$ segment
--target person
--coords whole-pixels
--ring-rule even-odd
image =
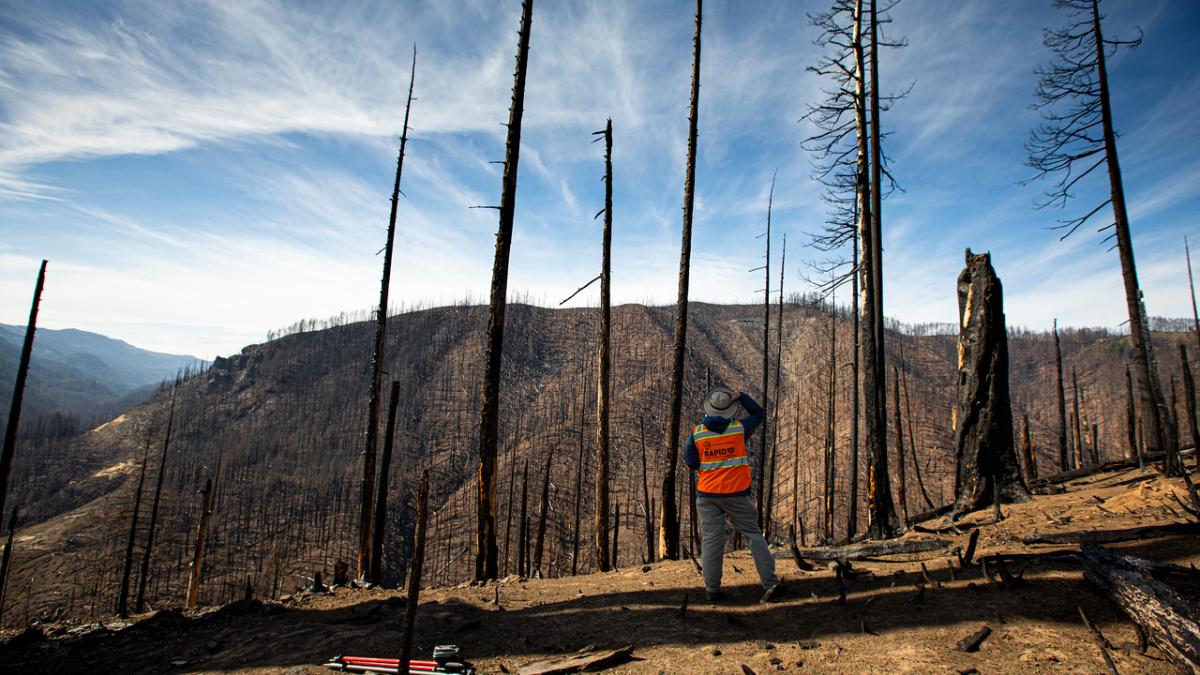
[[[728,388],[716,387],[707,394],[703,403],[705,415],[689,436],[685,447],[684,460],[689,468],[698,472],[696,496],[702,539],[702,567],[707,598],[715,603],[725,600],[727,595],[721,590],[726,517],[740,534],[747,539],[765,593],[760,601],[765,603],[783,596],[783,589],[775,572],[774,560],[758,524],[758,513],[751,495],[751,472],[747,449],[747,439],[765,420],[765,410],[745,393],[734,394]],[[737,419],[740,407],[748,414],[743,420]]]

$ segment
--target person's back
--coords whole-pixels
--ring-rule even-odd
[[[724,546],[724,529],[726,517],[749,542],[754,561],[765,591],[762,601],[767,601],[778,595],[781,588],[774,570],[774,561],[758,524],[758,514],[751,496],[752,481],[747,445],[748,436],[759,427],[765,418],[765,410],[744,392],[735,397],[729,389],[717,388],[708,393],[704,401],[705,417],[694,428],[685,447],[684,460],[688,467],[697,471],[697,506],[702,534],[703,575],[708,599],[716,601],[724,598],[721,588]],[[739,407],[744,408],[749,415],[744,419],[736,419]]]

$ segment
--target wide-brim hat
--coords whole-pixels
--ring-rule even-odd
[[[716,387],[707,394],[703,403],[703,409],[707,415],[732,419],[737,413],[739,405],[738,399],[731,390],[723,387]]]

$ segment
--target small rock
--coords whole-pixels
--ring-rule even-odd
[[[651,571],[651,569],[652,569],[650,565],[644,565],[641,569],[642,573],[647,573]]]
[[[711,647],[708,651],[710,655],[716,657],[721,656],[722,652],[719,648],[715,647]]]
[[[797,644],[798,647],[803,650],[809,650],[816,649],[820,647],[820,643],[811,639],[806,641],[802,641]]]
[[[772,657],[768,662],[772,665],[778,666],[782,664],[782,659],[781,659],[777,657]]]

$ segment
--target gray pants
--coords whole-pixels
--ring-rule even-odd
[[[764,588],[769,588],[778,583],[774,561],[766,541],[758,527],[757,511],[750,495],[723,497],[697,495],[697,502],[702,538],[702,566],[706,590],[713,591],[720,589],[723,569],[724,537],[726,515],[735,529],[748,541],[757,571]]]

